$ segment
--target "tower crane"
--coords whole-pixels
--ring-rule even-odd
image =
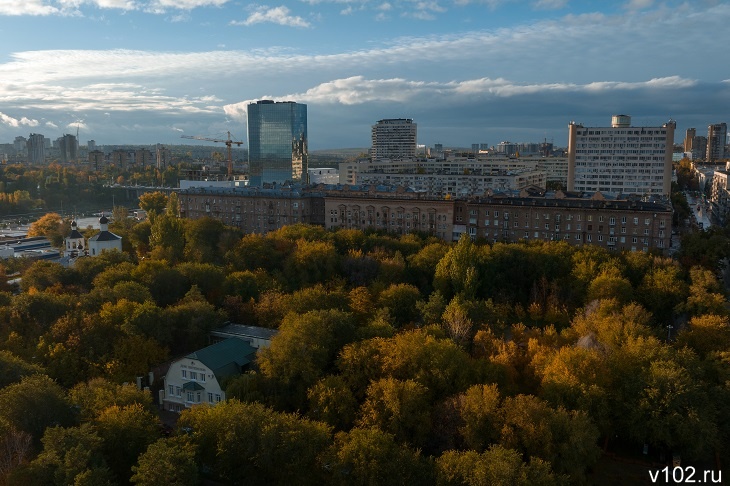
[[[223,140],[199,136],[182,135],[181,138],[223,143],[227,146],[227,160],[228,164],[227,169],[228,175],[228,179],[232,181],[232,144],[235,144],[240,147],[244,142],[232,140],[230,130],[227,133],[227,139]]]

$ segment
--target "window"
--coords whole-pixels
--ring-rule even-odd
[[[215,394],[215,402],[217,403],[221,401],[221,395],[219,394]]]
[[[175,395],[178,397],[182,396],[181,395],[181,387],[176,387],[176,391]]]
[[[169,395],[172,396],[174,395],[174,387],[173,385],[169,385]]]
[[[181,372],[182,378],[187,379],[187,370],[182,370]]]
[[[209,393],[207,394],[208,398],[208,402],[210,403],[213,403],[213,393]]]
[[[194,396],[193,392],[187,392],[187,400],[188,402],[192,402],[194,398]]]
[[[201,382],[205,382],[206,380],[206,375],[205,373],[201,373],[200,376],[200,380]]]
[[[191,371],[190,374],[190,379],[193,380],[197,380],[197,372],[193,371]]]

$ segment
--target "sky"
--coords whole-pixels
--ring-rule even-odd
[[[418,144],[468,147],[473,143],[553,141],[558,147],[567,145],[568,124],[572,121],[588,126],[610,126],[611,114],[631,114],[633,126],[659,126],[674,118],[678,126],[677,143],[689,126],[704,135],[708,124],[730,121],[730,64],[724,40],[730,20],[730,2],[719,0],[292,0],[260,0],[254,3],[243,0],[0,0],[0,144],[36,132],[52,139],[78,130],[81,145],[92,138],[98,144],[189,144],[180,135],[224,138],[229,130],[234,140],[246,141],[246,104],[261,99],[307,103],[310,150],[369,146],[371,125],[383,118],[412,118],[418,126]]]

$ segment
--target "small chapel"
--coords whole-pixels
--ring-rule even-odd
[[[98,256],[104,251],[118,250],[122,252],[122,237],[110,232],[108,228],[109,221],[107,217],[102,214],[99,220],[100,232],[88,239],[88,243],[85,243],[85,239],[79,231],[75,219],[71,224],[71,232],[69,236],[65,238],[65,248],[67,256],[76,257],[84,255],[92,256]]]

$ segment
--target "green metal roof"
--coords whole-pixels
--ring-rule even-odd
[[[229,338],[187,355],[186,358],[200,361],[204,365],[211,369],[218,379],[222,377],[241,372],[242,368],[247,365],[253,360],[256,350],[246,342],[240,339],[234,338]]]
[[[195,382],[188,382],[183,385],[182,389],[186,391],[197,391],[206,389],[201,385]]]

